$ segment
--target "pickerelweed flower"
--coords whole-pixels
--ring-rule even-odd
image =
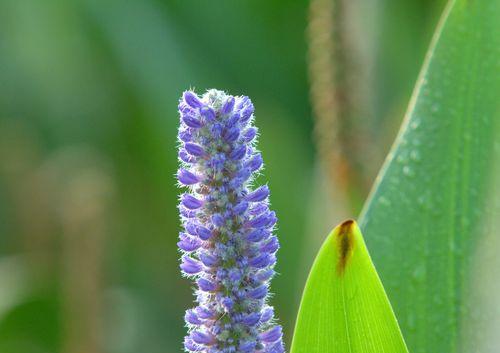
[[[251,188],[252,181],[264,164],[261,155],[255,148],[257,129],[253,126],[254,108],[248,97],[235,97],[218,90],[209,90],[201,98],[191,91],[186,91],[180,101],[179,156],[182,165],[177,174],[179,183],[187,188],[187,192],[181,195],[179,206],[183,228],[178,245],[182,252],[181,269],[184,275],[195,280],[197,307],[187,310],[185,317],[189,332],[184,341],[186,352],[227,353],[284,353],[281,326],[275,324],[273,308],[268,305],[269,283],[274,274],[275,254],[279,247],[278,239],[273,233],[277,219],[275,213],[269,209],[269,190],[266,185]]]

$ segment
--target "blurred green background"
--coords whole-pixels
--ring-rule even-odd
[[[356,216],[399,126],[433,30],[445,1],[415,0],[333,1],[279,1],[59,0],[0,0],[0,353],[75,353],[180,352],[185,331],[182,315],[193,301],[190,281],[181,278],[178,268],[177,236],[180,229],[176,207],[178,192],[174,178],[177,168],[177,102],[183,90],[194,87],[199,93],[212,87],[250,96],[255,104],[260,143],[266,165],[262,180],[270,183],[272,204],[279,217],[278,232],[281,242],[272,302],[285,329],[285,341],[290,342],[301,290],[313,258],[325,233],[345,216]],[[347,87],[335,102],[351,102],[339,112],[322,111],[324,116],[342,120],[342,128],[325,131],[340,145],[354,181],[349,185],[323,172],[315,129],[315,95],[330,95],[328,90],[309,88],[326,74],[321,65],[332,70],[332,82]],[[311,62],[329,41],[337,54],[327,53],[315,75]],[[317,15],[326,14],[331,23],[312,25]],[[322,192],[324,184],[332,193]]]

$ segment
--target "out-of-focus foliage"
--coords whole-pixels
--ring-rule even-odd
[[[404,340],[386,294],[371,260],[361,233],[355,221],[347,220],[335,228],[326,239],[317,256],[310,272],[304,291],[298,315],[290,353],[336,353],[340,352],[361,353],[408,353]]]
[[[214,87],[227,89],[232,94],[247,94],[255,101],[261,145],[267,164],[264,177],[273,191],[271,201],[278,214],[281,243],[277,271],[281,274],[273,281],[274,303],[285,328],[285,337],[289,342],[302,284],[318,240],[306,238],[307,216],[304,212],[313,192],[314,154],[311,111],[308,101],[306,47],[308,1],[220,1],[216,2],[156,0],[108,1],[86,0],[4,0],[0,2],[0,351],[5,353],[58,352],[178,352],[182,346],[184,309],[192,304],[190,285],[179,276],[176,244],[179,225],[177,216],[176,159],[177,101],[182,91],[191,86],[201,91]],[[374,117],[370,117],[369,130],[381,137],[375,142],[382,151],[390,144],[417,73],[440,6],[431,1],[383,0],[377,2],[369,54],[377,59],[371,69],[376,96],[366,98],[377,105]],[[353,28],[364,28],[363,23],[353,21]]]
[[[498,96],[500,89],[499,63],[500,29],[498,22],[500,15],[500,3],[492,0],[477,1],[457,0],[450,3],[435,34],[435,41],[429,52],[400,134],[383,170],[362,218],[362,226],[367,238],[367,242],[395,310],[411,352],[420,353],[435,351],[451,353],[462,352],[498,352],[498,339],[492,341],[491,330],[498,316],[498,301],[491,302],[492,293],[498,293],[498,287],[492,291],[491,283],[499,283],[498,264],[490,252],[498,251],[497,233],[499,206],[498,189],[499,185],[500,107]]]

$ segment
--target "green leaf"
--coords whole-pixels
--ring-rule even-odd
[[[360,231],[355,221],[349,220],[336,227],[328,237],[320,250],[311,270],[302,298],[290,353],[403,353],[407,351],[404,341],[388,300],[366,248]]]
[[[405,121],[364,211],[360,222],[373,258],[399,321],[410,351],[416,353],[491,352],[480,347],[484,331],[477,327],[490,323],[498,311],[481,308],[472,299],[481,288],[477,280],[477,262],[483,255],[479,247],[488,234],[498,234],[490,220],[498,216],[498,184],[499,136],[499,95],[500,89],[499,60],[500,37],[498,21],[500,17],[500,3],[496,0],[457,0],[449,3],[436,32],[411,101]]]

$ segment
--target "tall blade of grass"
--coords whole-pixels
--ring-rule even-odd
[[[360,222],[376,265],[383,280],[411,352],[416,353],[440,352],[447,353],[476,351],[483,340],[482,333],[474,323],[487,324],[496,311],[480,310],[470,299],[480,286],[472,283],[478,245],[485,236],[494,232],[487,220],[500,210],[489,206],[488,197],[498,185],[498,175],[494,175],[500,149],[499,134],[500,120],[498,95],[500,91],[499,61],[500,35],[498,20],[500,16],[500,2],[493,0],[456,0],[449,3],[436,32],[408,110],[404,124],[366,205]]]
[[[407,349],[388,300],[366,248],[360,230],[354,221],[348,220],[335,228],[322,246],[311,270],[303,295],[291,349],[291,353],[406,353]]]

